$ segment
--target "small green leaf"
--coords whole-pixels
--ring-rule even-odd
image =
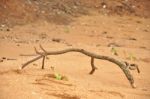
[[[70,32],[69,27],[65,27],[64,30],[65,33],[69,33]]]
[[[112,54],[118,56],[118,54],[116,48],[112,47],[111,50]]]
[[[129,55],[129,59],[132,61],[136,60],[136,58],[131,52]]]
[[[61,74],[57,73],[55,73],[55,78],[58,80],[62,80],[62,78]]]

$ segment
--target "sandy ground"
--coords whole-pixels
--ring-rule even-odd
[[[131,17],[123,16],[125,17],[115,16],[107,16],[96,14],[89,15],[80,17],[75,21],[69,25],[57,25],[49,23],[45,21],[38,21],[34,23],[26,25],[20,26],[16,26],[8,30],[7,28],[2,28],[0,32],[0,99],[150,99],[150,19],[139,18],[130,16]],[[119,67],[112,63],[106,61],[100,60],[96,60],[96,65],[98,69],[93,75],[89,75],[90,67],[90,58],[79,53],[68,53],[63,55],[53,56],[47,56],[49,57],[46,61],[45,69],[41,71],[41,62],[40,60],[26,67],[24,70],[20,71],[18,70],[22,64],[29,60],[35,56],[20,56],[20,54],[33,54],[35,53],[33,48],[34,46],[38,47],[41,43],[46,50],[53,51],[69,48],[75,47],[76,48],[83,48],[87,50],[101,55],[105,55],[114,57],[111,52],[109,45],[114,44],[117,46],[116,49],[119,56],[114,56],[120,59],[130,61],[128,57],[134,56],[136,59],[131,62],[138,64],[141,71],[140,75],[136,71],[132,71],[137,87],[136,89],[131,88],[130,84],[123,73]],[[51,70],[51,66],[55,67],[55,72],[65,75],[68,79],[68,81],[58,80],[50,76],[55,73]],[[59,42],[55,41],[57,38]]]

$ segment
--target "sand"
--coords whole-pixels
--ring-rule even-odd
[[[3,27],[0,33],[0,99],[150,99],[150,19],[141,18],[133,16],[108,16],[92,13],[94,14],[82,16],[78,18],[73,22],[68,25],[58,25],[46,22],[41,20],[30,24],[24,25],[16,26],[12,28]],[[33,46],[38,48],[40,43],[46,50],[51,51],[55,51],[73,47],[78,48],[82,48],[97,54],[115,57],[119,59],[129,61],[138,64],[141,71],[139,75],[135,69],[135,71],[131,71],[134,78],[137,88],[133,89],[130,85],[127,79],[119,67],[116,65],[107,61],[101,60],[96,60],[95,64],[99,69],[92,75],[88,74],[91,68],[90,65],[90,58],[86,56],[79,53],[68,53],[61,55],[54,56],[50,56],[46,59],[45,68],[43,71],[41,68],[41,60],[40,60],[29,65],[23,70],[19,70],[22,64],[29,60],[35,56],[20,56],[20,54],[35,54]],[[55,73],[59,73],[66,76],[68,80],[58,80],[50,76]],[[118,56],[112,55],[111,48],[109,45],[114,45],[116,50],[117,50]],[[131,57],[136,57],[132,61]],[[54,71],[50,68],[54,66]]]

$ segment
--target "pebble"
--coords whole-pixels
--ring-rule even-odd
[[[3,60],[0,60],[0,62],[3,62]]]

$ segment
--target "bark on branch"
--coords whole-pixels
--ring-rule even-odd
[[[40,49],[41,47],[42,52],[37,51],[36,47],[35,50],[35,51],[38,56],[34,58],[33,59],[28,61],[22,65],[22,69],[24,68],[31,63],[40,59],[43,58],[42,63],[42,69],[44,69],[45,57],[49,55],[57,55],[64,54],[70,52],[78,52],[90,57],[91,57],[91,65],[92,69],[89,74],[93,74],[97,68],[95,67],[94,63],[94,59],[100,59],[109,61],[115,64],[120,67],[120,68],[123,72],[129,81],[132,87],[134,88],[136,87],[134,83],[134,79],[130,72],[130,70],[135,70],[136,68],[139,74],[140,72],[140,71],[138,67],[138,65],[134,64],[130,64],[127,62],[121,61],[111,57],[107,56],[100,55],[84,50],[85,49],[71,48],[67,49],[58,51],[46,51],[40,44]]]

